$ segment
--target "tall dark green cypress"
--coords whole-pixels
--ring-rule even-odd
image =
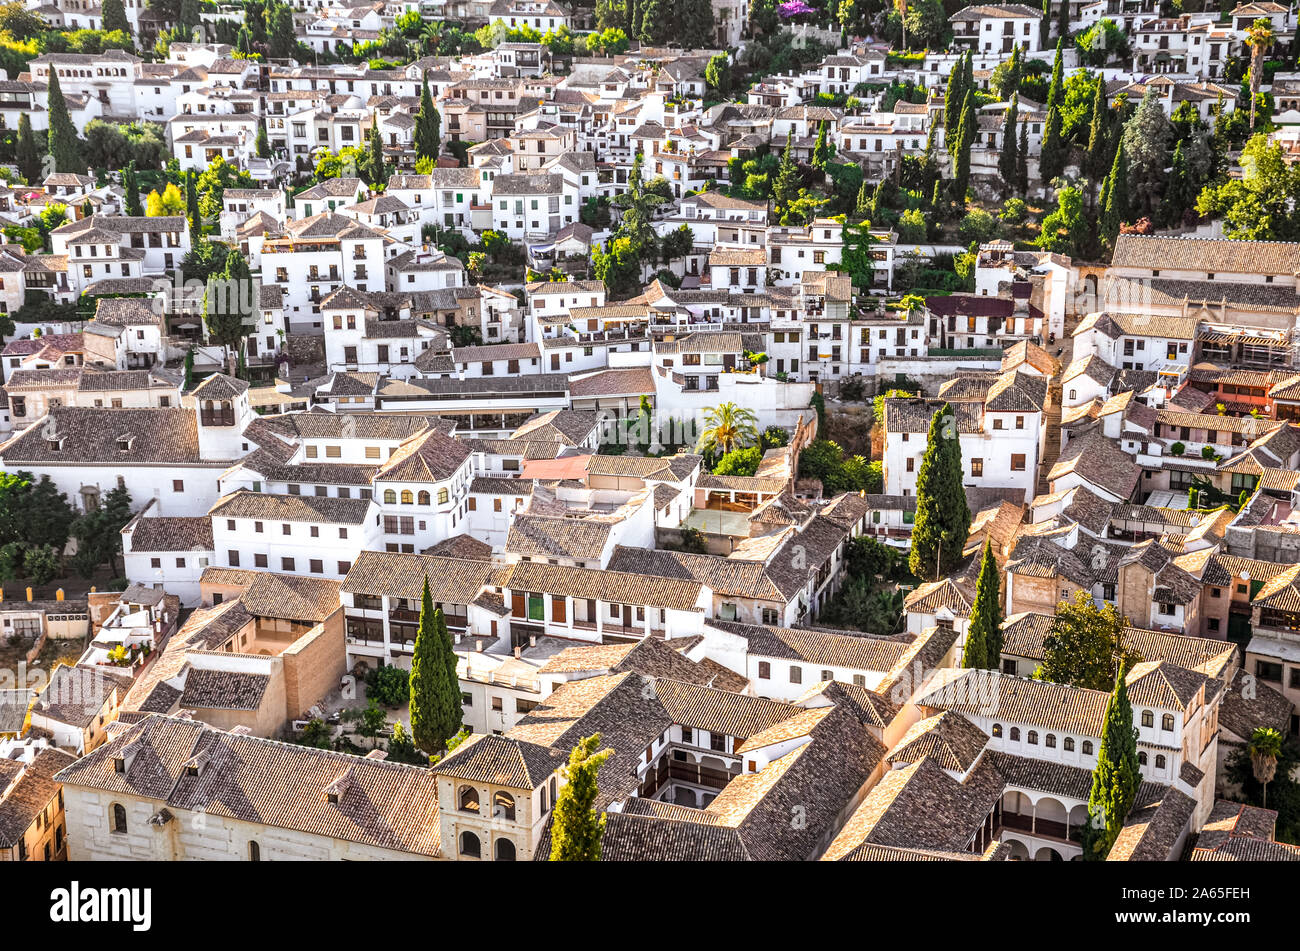
[[[426,74],[423,82],[419,106],[415,119],[415,127],[414,134],[417,159],[428,158],[436,161],[440,148],[440,119],[431,94]]]
[[[1063,89],[1063,41],[1058,40],[1051,82],[1046,105],[1047,112],[1040,155],[1040,180],[1046,183],[1059,176],[1063,172],[1068,154],[1068,147],[1062,136],[1062,121],[1060,110],[1064,96]]]
[[[971,151],[977,132],[977,114],[974,103],[974,87],[966,89],[964,104],[958,126],[956,149],[953,159],[953,196],[960,206],[964,207],[971,174]]]
[[[1099,75],[1096,80],[1096,89],[1093,100],[1085,165],[1087,172],[1094,183],[1107,173],[1110,157],[1108,150],[1109,133],[1108,122],[1109,117],[1106,100],[1104,76]]]
[[[1005,116],[1002,138],[1002,149],[998,158],[999,172],[1008,188],[1014,188],[1015,172],[1018,159],[1018,94],[1013,95]]]
[[[47,105],[49,117],[49,130],[48,134],[49,152],[54,162],[54,171],[59,172],[84,173],[86,169],[80,157],[80,150],[77,132],[69,116],[56,71],[51,67],[47,98]]]
[[[25,112],[20,114],[16,150],[16,162],[19,172],[30,185],[40,185],[42,180],[40,157],[31,126],[29,114]]]
[[[441,609],[434,609],[427,575],[423,585],[420,615],[409,678],[410,696],[409,711],[413,741],[418,747],[429,754],[439,753],[445,748],[447,741],[459,732],[463,721],[463,712],[459,682],[456,671],[456,657]]]
[[[132,31],[124,10],[123,0],[103,0],[101,7],[103,22],[103,29],[108,32],[121,30],[129,35]]]
[[[1040,41],[1039,45],[1040,49],[1046,49],[1050,39],[1050,34],[1052,23],[1052,0],[1042,0],[1042,7],[1039,30],[1040,36]]]
[[[186,171],[185,184],[186,216],[189,222],[193,241],[204,233],[202,220],[199,208],[199,199],[197,183],[197,173],[193,170]]]
[[[916,484],[916,509],[909,562],[911,572],[920,577],[934,580],[946,576],[962,559],[971,519],[971,515],[963,486],[962,460],[957,419],[950,404],[946,403],[932,417],[926,449],[919,468]]]
[[[1134,728],[1132,707],[1127,695],[1125,664],[1121,663],[1104,716],[1101,742],[1088,803],[1088,820],[1083,830],[1083,860],[1098,861],[1106,858],[1124,824],[1142,780],[1139,766],[1136,741],[1138,731]]]
[[[1003,642],[1001,625],[1003,620],[1000,579],[1001,573],[992,550],[991,542],[986,539],[983,551],[980,569],[977,579],[968,636],[977,635],[984,646],[987,656],[986,666],[992,670],[1000,670],[1000,656]]]
[[[1015,175],[1015,188],[1020,195],[1026,195],[1028,191],[1028,150],[1027,123],[1022,123],[1020,127],[1020,134]]]
[[[1122,141],[1117,149],[1112,167],[1104,188],[1104,199],[1100,219],[1100,237],[1107,248],[1112,250],[1119,234],[1121,224],[1128,220],[1130,213],[1128,194],[1128,183],[1129,171],[1124,147]]]
[[[965,90],[963,86],[965,57],[970,53],[965,53],[954,66],[949,78],[945,93],[944,108],[944,126],[945,146],[951,153],[952,144],[960,119],[962,105],[964,101]]]
[[[1058,20],[1057,24],[1058,32],[1058,36],[1063,39],[1069,36],[1070,32],[1069,0],[1061,0],[1058,4]]]
[[[131,160],[123,172],[124,204],[124,212],[127,217],[142,217],[144,213],[140,198],[139,185],[134,160]]]

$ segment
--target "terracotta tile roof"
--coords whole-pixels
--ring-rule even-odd
[[[474,734],[430,770],[435,774],[460,779],[532,791],[546,783],[550,776],[567,763],[568,755],[564,751],[509,737],[489,734]]]
[[[367,522],[373,503],[368,499],[360,499],[250,492],[246,490],[239,490],[220,499],[209,511],[210,516],[229,519],[236,518],[256,519],[271,522],[315,522],[359,525]]]
[[[927,757],[944,769],[964,774],[976,763],[988,742],[988,736],[962,715],[949,711],[920,720],[913,724],[886,757],[891,765],[915,763]]]
[[[67,786],[131,794],[155,800],[162,806],[291,830],[416,855],[437,856],[440,848],[435,775],[425,769],[249,736],[222,732],[195,720],[150,716],[60,772],[55,778]],[[115,772],[113,759],[129,749],[131,754],[124,773]],[[185,766],[204,753],[198,776],[188,775]]]
[[[340,588],[343,593],[393,597],[415,600],[421,599],[425,577],[429,582],[434,602],[468,604],[476,598],[498,569],[488,561],[372,551],[361,551]]]

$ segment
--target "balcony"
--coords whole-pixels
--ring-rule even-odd
[[[200,410],[200,423],[204,426],[232,426],[236,425],[235,414],[232,408],[228,410]]]

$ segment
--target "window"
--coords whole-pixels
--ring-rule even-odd
[[[1175,726],[1174,715],[1166,713],[1162,717],[1162,730],[1167,731],[1173,731]]]
[[[478,791],[475,787],[468,785],[462,785],[458,792],[458,805],[459,811],[478,813],[480,810],[480,804]]]
[[[293,572],[295,569],[295,559],[291,557],[282,557],[282,571],[289,572]]]
[[[1038,735],[1036,731],[1030,730],[1027,735],[1027,742],[1031,745],[1038,745]]]
[[[1155,769],[1162,770],[1166,768],[1166,757],[1162,754],[1158,754],[1155,758]]]
[[[980,458],[973,458],[970,460],[971,468],[971,477],[982,477],[983,473],[983,460]]]
[[[770,679],[771,674],[770,667],[770,662],[764,661],[760,661],[758,665],[758,679]]]
[[[1148,710],[1144,710],[1141,715],[1141,726],[1149,728],[1154,726],[1154,715],[1152,711]]]
[[[232,567],[240,567],[240,559],[239,552],[235,550],[228,550],[228,564]]]
[[[496,861],[507,861],[512,862],[516,860],[516,848],[513,842],[509,838],[500,837],[495,842],[495,849],[494,856]],[[545,811],[544,804],[543,811]]]
[[[250,841],[248,844],[248,848],[249,860],[255,862],[260,861],[260,846],[258,842],[254,841]]]
[[[1056,748],[1056,735],[1048,733],[1045,737],[1045,748]]]
[[[497,696],[492,698],[492,711],[503,712],[503,697]]]
[[[726,752],[726,735],[718,732],[710,732],[710,749],[719,752]]]
[[[181,493],[185,492],[183,480],[173,480],[173,491],[177,493]]]
[[[1139,751],[1138,756],[1139,765],[1144,766],[1148,765],[1148,754],[1144,751]]]
[[[1083,740],[1081,747],[1081,751],[1083,755],[1093,755],[1093,743],[1089,740]]]
[[[683,727],[681,731],[682,742],[686,744],[694,744],[693,732],[693,728]]]
[[[422,506],[428,506],[430,503],[430,495],[427,491],[421,490],[417,496],[417,503]]]
[[[1062,745],[1065,752],[1073,752],[1075,749],[1075,740],[1071,737],[1064,737]]]
[[[112,806],[112,832],[120,834],[126,834],[128,830],[127,812],[124,806],[115,802]]]
[[[255,567],[262,568],[268,567],[268,559],[266,554],[259,553],[254,555]]]
[[[309,559],[309,567],[310,573],[317,574],[323,574],[323,561],[319,559]]]
[[[475,858],[481,858],[481,846],[479,838],[475,833],[467,831],[460,834],[460,855]]]
[[[414,494],[409,490],[402,490],[400,498],[402,503],[400,504],[409,505],[414,503]]]
[[[1020,731],[1018,727],[1011,727],[1009,734],[1009,738],[1011,741],[1020,742]]]
[[[385,489],[383,495],[383,500],[385,504],[396,504],[397,500],[397,495],[395,490],[391,489]]]
[[[802,683],[802,671],[800,667],[791,665],[789,673],[789,683],[796,684]]]
[[[449,492],[447,488],[438,489],[437,498],[438,504],[446,504],[449,500]]]
[[[1026,458],[1025,454],[1019,453],[1011,454],[1011,471],[1025,471],[1026,467]]]
[[[995,723],[992,728],[992,736],[995,738],[1001,738],[1003,735],[1003,726],[999,723]]]

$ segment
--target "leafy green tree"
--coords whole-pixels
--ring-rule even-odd
[[[1068,186],[1059,191],[1057,195],[1058,207],[1044,218],[1037,245],[1045,250],[1073,256],[1079,255],[1090,239],[1089,224],[1084,216],[1083,195],[1078,187]]]
[[[827,123],[823,119],[819,124],[817,137],[812,156],[812,163],[815,168],[824,170],[834,152],[834,147],[827,142]]]
[[[729,451],[721,456],[713,468],[713,474],[748,477],[755,474],[762,459],[763,451],[758,445]]]
[[[47,107],[49,124],[48,141],[50,154],[53,158],[55,172],[84,173],[86,169],[81,160],[77,132],[68,113],[66,102],[62,93],[56,70],[51,69],[47,93]]]
[[[1133,725],[1132,707],[1128,698],[1125,678],[1127,665],[1120,663],[1103,721],[1103,732],[1088,803],[1088,820],[1083,830],[1083,857],[1085,861],[1097,861],[1105,859],[1119,834],[1136,797],[1141,780],[1136,744],[1138,732]]]
[[[266,7],[266,40],[269,46],[269,56],[273,59],[292,59],[297,50],[298,42],[294,27],[291,7],[286,3],[269,0]]]
[[[457,661],[441,608],[434,609],[427,576],[424,581],[420,617],[409,679],[411,726],[416,745],[427,753],[437,753],[443,750],[448,740],[460,731],[463,718],[461,695],[456,668]]]
[[[75,517],[66,497],[45,474],[38,482],[31,473],[22,471],[15,473],[0,472],[0,544],[15,542],[34,545],[49,545],[61,551],[67,543],[71,526]]]
[[[1242,177],[1206,186],[1195,203],[1199,215],[1223,218],[1224,235],[1235,240],[1300,241],[1300,208],[1293,199],[1300,191],[1300,167],[1289,164],[1280,143],[1270,144],[1266,134],[1254,135],[1246,145],[1241,158]]]
[[[948,16],[940,0],[910,0],[904,17],[909,48],[937,48],[948,32]]]
[[[1043,182],[1048,182],[1062,174],[1068,157],[1068,147],[1062,135],[1062,123],[1061,108],[1063,96],[1063,80],[1062,41],[1058,40],[1046,107],[1047,113],[1044,128],[1039,162],[1040,176]]]
[[[28,113],[24,112],[19,117],[18,136],[16,147],[16,164],[20,174],[29,185],[40,185],[42,178],[40,157],[33,133]]]
[[[601,735],[597,733],[581,740],[572,750],[568,764],[564,769],[565,783],[560,790],[553,809],[550,861],[598,861],[601,853],[601,841],[605,827],[605,816],[593,808],[598,795],[598,771],[611,754],[611,750],[600,750]]]
[[[968,535],[971,516],[963,485],[963,474],[958,424],[950,404],[945,403],[932,418],[926,448],[917,474],[916,491],[917,503],[909,561],[912,574],[934,580],[945,576],[961,562],[963,547]]]
[[[1096,690],[1106,690],[1112,681],[1117,661],[1122,660],[1129,664],[1140,662],[1142,657],[1124,645],[1123,638],[1129,621],[1111,604],[1099,609],[1088,591],[1078,591],[1073,602],[1060,602],[1043,645],[1044,652],[1043,661],[1033,676],[1037,679]]]
[[[705,68],[705,80],[709,88],[713,90],[718,97],[724,97],[729,94],[731,87],[731,67],[729,57],[724,51],[711,57]]]
[[[122,0],[103,0],[101,6],[103,21],[103,30],[107,32],[121,31],[130,35],[131,31],[130,24],[126,16]]]
[[[1122,143],[1129,171],[1129,193],[1134,217],[1154,217],[1158,213],[1170,162],[1174,131],[1171,122],[1165,115],[1155,85],[1149,85],[1135,113],[1125,125]]]

